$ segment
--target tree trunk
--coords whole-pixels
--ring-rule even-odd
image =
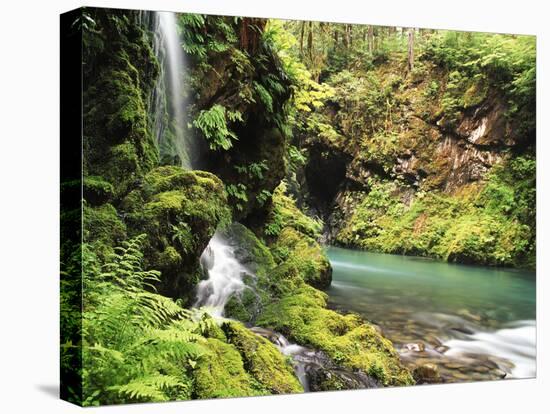
[[[368,29],[368,50],[371,54],[374,50],[374,28],[371,24]]]
[[[308,42],[308,52],[311,63],[313,63],[313,23],[311,20],[309,23]]]
[[[348,49],[351,46],[350,41],[351,40],[350,37],[349,25],[345,25],[344,27],[345,31],[345,44]]]
[[[414,66],[414,28],[410,28],[408,32],[408,68],[409,72],[413,70]]]
[[[303,48],[305,25],[305,21],[302,21],[301,26],[300,43],[300,56],[303,56]]]

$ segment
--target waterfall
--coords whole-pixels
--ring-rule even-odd
[[[209,314],[215,318],[223,318],[225,305],[231,297],[251,288],[244,283],[243,277],[247,275],[255,277],[246,267],[239,262],[235,253],[238,247],[230,243],[217,231],[200,257],[201,268],[208,274],[208,278],[200,282],[197,289],[197,299],[193,307],[206,307]],[[261,327],[250,327],[252,332],[272,342],[283,355],[290,358],[297,378],[303,387],[305,392],[320,390],[319,385],[328,378],[335,377],[345,385],[347,389],[373,388],[380,385],[377,381],[363,372],[349,370],[336,364],[329,356],[322,351],[307,348],[291,342],[282,334],[272,330]]]
[[[194,306],[198,307],[202,306],[210,308],[210,315],[217,317],[222,317],[225,305],[229,299],[233,294],[237,294],[248,288],[244,283],[242,279],[243,275],[251,273],[235,258],[233,247],[229,246],[220,234],[216,233],[210,241],[207,247],[201,256],[201,264],[208,274],[208,279],[200,282],[197,289],[197,300]]]
[[[177,24],[177,14],[172,12],[142,12],[139,17],[140,24],[152,34],[152,49],[159,63],[160,73],[149,103],[152,131],[156,139],[161,157],[162,163],[177,164],[187,169],[196,168],[197,146],[187,126],[188,121],[186,112],[189,103],[188,98],[189,91],[186,85],[186,78],[188,66],[187,58],[182,47],[182,41]]]

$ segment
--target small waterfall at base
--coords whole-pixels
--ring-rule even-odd
[[[198,307],[202,306],[210,308],[209,313],[215,317],[223,317],[224,306],[233,294],[237,294],[248,288],[243,282],[242,277],[247,274],[253,276],[235,257],[233,247],[226,243],[223,237],[217,232],[210,241],[206,249],[202,254],[200,259],[201,265],[208,273],[208,279],[200,282],[197,289],[197,300],[194,306]]]
[[[353,371],[339,366],[322,351],[309,348],[289,342],[287,338],[279,333],[265,328],[257,327],[252,327],[251,331],[271,341],[285,355],[291,358],[294,368],[295,373],[303,387],[305,392],[316,391],[326,391],[322,385],[327,379],[336,378],[343,384],[345,384],[345,389],[355,389],[376,388],[382,386],[379,382],[361,371]]]
[[[197,299],[193,307],[206,307],[209,314],[217,319],[224,319],[224,307],[232,295],[239,294],[246,289],[252,289],[243,282],[243,276],[257,277],[237,260],[235,253],[236,247],[231,244],[217,231],[200,257],[201,268],[208,273],[208,279],[201,281],[197,289]],[[346,369],[338,365],[330,358],[324,352],[304,347],[290,342],[286,337],[279,333],[262,327],[250,327],[252,332],[267,339],[275,345],[281,353],[291,358],[296,375],[306,392],[313,391],[324,391],[323,383],[332,378],[336,377],[348,389],[374,388],[380,386],[377,381],[363,372]]]
[[[188,69],[188,63],[182,45],[181,37],[178,31],[177,20],[177,14],[172,12],[142,12],[139,18],[142,26],[151,32],[153,36],[152,49],[159,63],[160,73],[149,103],[152,129],[158,144],[162,162],[180,164],[183,168],[190,169],[196,167],[198,146],[193,137],[188,131],[187,122],[188,91],[185,82]]]

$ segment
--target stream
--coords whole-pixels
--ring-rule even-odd
[[[346,312],[353,312],[378,325],[398,350],[404,363],[413,369],[423,364],[436,365],[443,382],[486,380],[502,378],[528,378],[536,376],[535,273],[530,271],[452,264],[423,258],[373,253],[330,247],[328,253],[333,269],[333,282],[328,290],[330,307]]]
[[[196,301],[193,307],[205,309],[216,320],[221,321],[225,320],[224,307],[231,296],[250,288],[243,283],[243,276],[256,277],[249,269],[237,260],[235,250],[239,247],[217,232],[212,238],[201,256],[200,260],[202,269],[206,272],[208,277],[200,282],[197,287]],[[362,372],[357,372],[346,369],[338,365],[322,351],[309,348],[291,342],[280,333],[263,327],[248,327],[251,331],[273,343],[282,354],[290,358],[296,375],[303,387],[305,392],[316,391],[324,391],[323,384],[327,379],[336,377],[346,389],[359,389],[380,387],[378,381]]]

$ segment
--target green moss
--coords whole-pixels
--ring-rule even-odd
[[[101,11],[95,11],[93,19],[97,29],[93,32],[85,31],[84,41],[100,37],[103,47],[86,49],[84,72],[84,106],[83,110],[84,120],[84,169],[88,176],[100,176],[112,186],[114,197],[120,199],[134,186],[135,182],[158,163],[158,153],[154,139],[148,127],[148,99],[158,73],[158,64],[144,31],[134,24],[131,16],[113,16]],[[112,30],[111,26],[116,21],[117,30]]]
[[[332,269],[329,261],[323,249],[316,240],[321,235],[322,225],[321,221],[307,216],[297,208],[295,201],[289,196],[285,194],[287,185],[283,182],[276,189],[273,196],[273,204],[264,228],[264,232],[269,238],[271,251],[278,264],[286,263],[286,267],[291,266],[299,273],[302,279],[313,286],[320,288],[326,288],[330,285],[332,278]]]
[[[275,266],[275,262],[269,248],[261,241],[257,237],[254,233],[245,226],[239,223],[233,223],[224,230],[223,235],[235,248],[235,252],[236,256],[241,263],[249,267],[251,271],[260,276],[265,276],[269,270]]]
[[[97,253],[104,256],[112,251],[113,246],[119,245],[121,241],[126,239],[126,234],[127,230],[126,226],[119,217],[115,208],[110,204],[104,204],[98,207],[92,207],[85,202],[82,213],[82,225],[84,230],[83,237],[85,242],[90,243],[94,243]]]
[[[231,345],[214,338],[208,338],[205,345],[208,351],[207,354],[202,357],[194,371],[194,397],[200,399],[213,398],[236,397],[264,395],[269,393],[262,389],[245,370],[241,356],[235,347]]]
[[[264,229],[264,233],[268,236],[278,236],[284,227],[291,227],[300,232],[314,238],[319,238],[323,225],[320,220],[309,217],[297,208],[295,201],[291,197],[286,194],[286,185],[283,181],[274,191],[272,199],[272,205]]]
[[[325,351],[334,361],[352,369],[360,369],[376,378],[385,385],[405,385],[414,384],[411,375],[401,364],[399,358],[390,341],[381,336],[374,327],[360,320],[356,315],[342,315],[326,308],[326,295],[309,286],[305,285],[277,302],[267,307],[258,320],[258,324],[278,331],[288,336],[298,343]]]
[[[329,286],[331,281],[332,270],[328,259],[323,249],[315,240],[310,237],[300,233],[291,227],[285,227],[280,233],[278,237],[272,246],[273,252],[280,262],[284,261],[286,265],[294,266],[301,275],[304,281],[315,287],[321,288],[325,288]]]
[[[113,185],[101,177],[99,176],[83,176],[83,188],[84,198],[90,203],[94,205],[102,204],[111,200],[114,194],[114,189]]]
[[[353,213],[346,221],[337,235],[337,243],[375,251],[435,257],[455,262],[508,266],[533,267],[535,246],[534,235],[534,171],[529,160],[521,157],[504,165],[495,166],[485,183],[465,185],[458,191],[452,194],[433,192],[427,193],[419,192],[409,207],[399,199],[399,188],[395,183],[371,181],[371,190],[358,205]],[[518,169],[514,170],[513,162]]]
[[[236,347],[242,357],[246,371],[250,373],[260,384],[272,393],[277,394],[303,392],[303,388],[296,377],[290,363],[273,344],[266,339],[251,332],[242,325],[234,322],[225,322],[222,327],[230,343]]]
[[[148,236],[145,246],[145,260],[149,267],[161,269],[162,275],[161,292],[167,295],[191,300],[192,288],[198,281],[198,260],[202,252],[218,227],[224,227],[230,222],[231,218],[223,183],[211,173],[199,171],[187,171],[175,166],[163,166],[153,170],[144,176],[141,186],[128,194],[121,204],[127,216],[127,220],[132,229],[141,233],[145,232]]]

